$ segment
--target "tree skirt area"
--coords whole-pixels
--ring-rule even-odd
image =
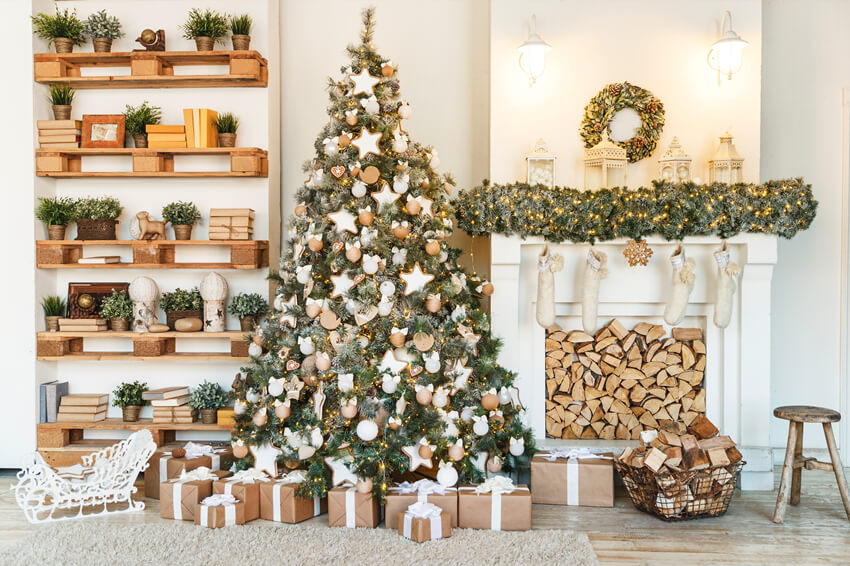
[[[395,530],[330,528],[313,526],[253,524],[216,529],[207,529],[188,523],[129,525],[106,524],[96,520],[43,526],[30,536],[0,553],[0,564],[33,564],[73,566],[120,565],[178,565],[195,564],[209,566],[240,564],[293,565],[337,564],[439,564],[443,565],[494,564],[502,565],[547,564],[598,565],[591,543],[585,535],[561,530],[540,530],[521,532],[496,532],[454,528],[451,538],[418,544],[403,538]]]

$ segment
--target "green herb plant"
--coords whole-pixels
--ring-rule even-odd
[[[144,101],[141,105],[137,106],[125,105],[125,128],[127,133],[132,136],[146,134],[146,126],[150,124],[154,125],[159,124],[162,116],[160,107],[148,105],[148,101]]]
[[[250,35],[252,24],[252,18],[247,14],[243,14],[238,16],[232,16],[230,19],[230,27],[233,35]]]
[[[101,10],[88,16],[83,25],[83,32],[87,37],[96,38],[115,39],[125,36],[121,30],[121,24],[117,17],[109,16],[105,10]]]
[[[84,27],[83,22],[78,19],[75,10],[71,12],[67,9],[60,11],[57,5],[55,15],[40,13],[32,18],[34,32],[38,37],[48,40],[48,45],[52,44],[54,39],[61,38],[72,40],[75,45],[82,45],[85,40]]]
[[[102,300],[100,314],[104,319],[109,320],[116,318],[124,319],[129,321],[132,317],[132,302],[126,291],[123,290],[119,291],[113,290],[111,294]]]
[[[226,405],[228,400],[228,396],[219,384],[205,381],[192,391],[190,396],[189,405],[193,408],[200,410],[218,409]]]
[[[228,308],[229,313],[241,319],[250,316],[261,316],[266,314],[269,310],[268,302],[265,297],[257,293],[239,293],[233,297]]]
[[[218,115],[215,122],[215,125],[219,134],[234,134],[238,131],[239,121],[231,112],[226,112]]]
[[[39,206],[35,210],[36,218],[41,221],[46,225],[57,225],[66,226],[75,220],[75,201],[69,197],[41,197]]]
[[[49,98],[53,106],[68,106],[72,105],[76,91],[67,85],[54,84],[50,86],[49,93]]]
[[[177,201],[168,204],[162,208],[162,213],[163,219],[173,225],[192,225],[197,221],[201,219],[201,214],[196,205],[191,202]]]
[[[133,382],[125,382],[121,384],[112,392],[113,398],[112,402],[113,406],[123,408],[129,406],[143,406],[149,403],[142,399],[142,394],[148,390],[148,384],[137,381]]]
[[[226,35],[228,27],[228,20],[227,16],[216,11],[209,9],[202,11],[194,7],[189,13],[187,21],[180,26],[184,33],[183,37],[190,40],[199,37],[209,37],[213,39],[215,43],[220,43]]]
[[[167,312],[190,310],[202,310],[203,301],[199,289],[196,287],[191,290],[185,290],[178,288],[171,292],[166,292],[162,294],[160,303],[163,310]]]
[[[42,301],[42,305],[44,316],[64,316],[66,311],[67,305],[65,300],[58,296],[45,296]]]
[[[118,199],[111,197],[87,197],[76,201],[74,207],[74,215],[76,219],[88,219],[117,218],[120,216],[123,209]]]

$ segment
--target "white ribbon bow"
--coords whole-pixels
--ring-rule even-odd
[[[366,207],[358,209],[358,213],[369,212],[371,212],[371,206],[366,206]]]
[[[430,384],[426,386],[421,384],[416,384],[415,387],[415,392],[417,393],[423,390],[427,390],[431,392],[435,391],[434,390],[434,385]]]
[[[338,387],[340,391],[345,392],[350,392],[353,388],[353,377],[354,377],[352,373],[348,373],[344,374],[338,374]]]
[[[294,470],[284,475],[274,483],[287,485],[288,484],[299,484],[303,483],[308,480],[308,476],[306,470]]]
[[[210,468],[202,466],[188,472],[183,470],[179,479],[180,482],[202,481],[213,480],[219,480],[218,476],[212,472]]]
[[[524,438],[517,438],[511,437],[509,440],[509,446],[513,446],[517,445],[523,447],[524,447]]]
[[[399,222],[394,220],[391,224],[391,228],[394,229],[400,226],[404,227],[408,227],[409,223],[406,221]],[[394,253],[399,253],[395,251],[394,249]]]
[[[361,249],[361,242],[359,241],[353,242],[355,243],[346,242],[345,247],[346,245],[346,250],[353,248]]]
[[[399,483],[395,486],[390,488],[391,491],[394,491],[399,494],[410,494],[415,493],[422,494],[426,494],[446,495],[446,487],[430,479],[422,479],[414,482],[410,482],[406,481]]]
[[[396,327],[392,327],[391,332],[391,334],[401,334],[407,336],[408,334],[408,328],[406,328],[400,329]]]
[[[405,512],[416,518],[431,519],[429,518],[440,517],[442,510],[441,508],[433,504],[425,502],[416,502],[408,507]]]
[[[518,489],[518,488],[509,477],[501,476],[494,476],[489,478],[484,482],[475,487],[475,492],[478,494],[490,493],[495,494],[510,493]]]
[[[554,461],[558,459],[611,459],[611,457],[598,454],[596,454],[585,448],[578,449],[572,448],[558,447],[560,448],[552,448],[548,454],[542,454],[542,457],[550,461]],[[515,442],[511,437],[511,445]]]
[[[231,494],[215,494],[207,497],[201,501],[201,505],[209,507],[222,506],[226,505],[230,505],[238,503],[238,500]]]
[[[250,469],[240,470],[227,479],[228,482],[252,484],[256,482],[267,482],[271,480],[264,471],[253,468],[248,468]]]
[[[188,442],[184,447],[186,452],[185,459],[195,459],[204,456],[213,456],[217,453],[224,452],[224,450],[216,450],[210,445],[205,445]]]

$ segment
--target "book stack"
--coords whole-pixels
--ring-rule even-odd
[[[248,208],[236,209],[218,209],[214,208],[210,210],[209,240],[253,240],[253,220],[255,215],[253,210]]]
[[[146,128],[149,148],[187,148],[186,128],[182,125],[156,125],[148,124]]]
[[[106,419],[107,410],[108,394],[72,394],[70,395],[64,395],[61,400],[56,422],[96,422]]]
[[[153,408],[153,423],[184,423],[188,424],[193,423],[197,412],[188,405],[190,397],[188,387],[179,386],[177,387],[169,387],[143,392],[143,399],[149,401]]]
[[[120,256],[114,255],[108,256],[95,256],[80,258],[77,261],[78,264],[99,264],[120,263]]]
[[[59,321],[59,330],[62,331],[85,332],[95,332],[107,330],[106,320],[102,318],[61,318]]]
[[[57,420],[58,410],[62,397],[68,394],[68,381],[60,382],[54,380],[40,385],[40,423],[55,423]]]
[[[38,140],[42,149],[72,149],[79,148],[81,137],[81,121],[77,120],[37,120],[38,134]]]
[[[195,108],[183,109],[184,116],[186,147],[191,148],[206,148],[217,147],[218,143],[217,129],[215,125],[217,117],[217,112],[209,109]]]

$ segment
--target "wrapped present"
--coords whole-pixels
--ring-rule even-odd
[[[458,487],[458,500],[459,526],[463,528],[486,529],[501,531],[513,530],[517,531],[530,530],[532,523],[532,505],[531,494],[526,486],[516,486],[508,477],[496,476],[475,487]]]
[[[398,515],[397,526],[399,534],[415,542],[422,542],[451,537],[451,517],[439,507],[433,504],[424,502],[416,502],[408,507],[404,512]]]
[[[213,494],[231,495],[244,504],[244,523],[260,518],[260,484],[272,481],[263,471],[252,468],[239,471],[232,476],[213,482]]]
[[[303,482],[307,480],[307,473],[302,470],[295,470],[272,482],[263,483],[259,486],[260,508],[260,518],[267,520],[288,523],[298,523],[328,511],[328,499],[316,497],[311,499],[298,497],[296,493]]]
[[[194,524],[210,528],[220,528],[228,526],[240,525],[246,523],[246,507],[245,503],[236,499],[233,495],[225,494],[215,494],[205,498],[199,503],[195,505],[194,516]]]
[[[370,493],[360,493],[353,487],[339,487],[330,490],[328,494],[328,504],[329,526],[334,527],[345,527],[349,528],[362,527],[375,528],[381,520],[380,513],[380,507],[377,499]]]
[[[558,448],[550,451],[535,454],[531,462],[531,494],[533,503],[602,507],[612,507],[614,499],[613,453],[595,454],[586,449],[570,449]]]
[[[182,472],[181,477],[165,481],[160,484],[160,514],[162,518],[178,520],[194,520],[195,506],[212,493],[212,483],[229,473],[222,471],[213,471],[204,466],[188,472]]]
[[[171,451],[157,451],[149,461],[149,466],[145,473],[145,496],[156,499],[160,498],[159,489],[160,484],[166,480],[179,477],[182,472],[204,467],[214,470],[228,469],[233,462],[232,448],[227,446],[216,447],[188,442],[184,445],[185,454],[181,457],[174,457]]]
[[[438,507],[449,516],[451,526],[456,527],[458,523],[457,515],[458,504],[457,488],[446,487],[428,479],[421,479],[414,482],[403,482],[389,488],[386,498],[385,509],[385,527],[390,528],[398,528],[398,516],[403,513],[410,505],[417,502],[430,503]]]

